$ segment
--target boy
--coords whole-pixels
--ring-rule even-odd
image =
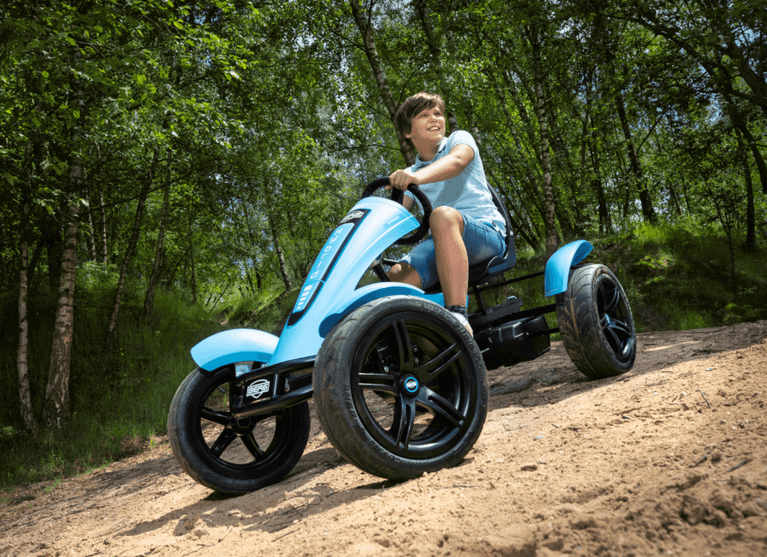
[[[420,244],[390,269],[388,275],[390,279],[426,289],[439,281],[445,298],[445,306],[473,333],[467,319],[468,266],[503,254],[505,247],[505,220],[495,206],[488,187],[476,142],[468,132],[460,130],[445,138],[445,103],[439,95],[423,92],[410,97],[401,105],[396,116],[396,124],[401,133],[411,141],[417,152],[416,163],[410,168],[396,170],[389,176],[391,186],[405,191],[410,183],[420,186],[434,207],[429,221],[431,237]],[[407,191],[403,205],[409,210],[412,206],[414,199]]]

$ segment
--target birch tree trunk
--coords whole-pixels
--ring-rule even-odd
[[[417,14],[426,39],[426,43],[432,59],[432,66],[437,76],[440,87],[439,93],[444,97],[448,94],[448,88],[447,81],[445,77],[444,66],[442,62],[442,51],[440,43],[436,36],[427,11],[426,0],[415,0],[413,4]],[[446,116],[447,122],[447,131],[449,135],[458,129],[458,124],[456,114],[451,110],[447,110]]]
[[[289,276],[287,272],[285,258],[279,241],[277,229],[272,216],[270,214],[269,219],[275,250],[278,257],[279,267],[282,279],[285,286],[285,291],[288,291],[293,287]]]
[[[540,140],[540,159],[543,171],[544,222],[545,232],[546,258],[550,257],[556,250],[558,243],[555,216],[555,207],[549,146],[548,127],[546,112],[546,101],[543,96],[543,75],[541,57],[540,33],[536,26],[532,25],[526,29],[532,48],[533,74],[536,108],[536,113],[538,121]]]
[[[401,134],[396,125],[396,113],[399,105],[394,99],[388,84],[383,66],[378,55],[370,21],[363,10],[359,0],[348,0],[356,24],[360,32],[363,42],[363,49],[367,57],[374,75],[379,91],[382,100],[389,113],[391,121],[394,125],[400,147],[401,152],[408,166],[414,165],[415,159],[415,151],[408,140]]]
[[[68,424],[70,417],[69,385],[71,362],[71,355],[74,325],[73,317],[78,241],[78,200],[72,199],[65,213],[65,234],[54,329],[49,370],[44,399],[42,421],[45,428],[60,429]],[[72,172],[73,181],[78,182],[81,178],[82,168],[78,165],[74,165]]]
[[[19,342],[17,356],[17,366],[19,386],[20,413],[26,429],[36,436],[37,432],[37,426],[32,409],[29,376],[29,336],[28,307],[27,303],[29,278],[28,267],[29,237],[29,220],[31,209],[30,205],[29,194],[25,191],[23,200],[20,257],[19,294],[18,306],[19,320]]]
[[[99,222],[100,232],[99,236],[101,249],[101,262],[106,270],[108,263],[108,243],[106,213],[104,207],[104,201],[103,190],[99,189],[98,191],[99,213],[100,218]]]
[[[154,167],[157,159],[158,153],[155,151],[152,163],[147,178],[139,196],[133,225],[131,235],[121,267],[113,308],[107,328],[106,341],[107,349],[111,350],[115,345],[117,329],[117,323],[129,265],[135,252],[139,237],[142,219],[147,196],[152,183]]]
[[[144,302],[143,316],[145,320],[149,318],[153,311],[153,305],[155,293],[160,281],[160,277],[164,256],[164,234],[167,223],[167,218],[169,211],[169,195],[171,182],[169,180],[165,187],[163,197],[163,203],[157,242],[155,253],[154,262],[147,289]]]

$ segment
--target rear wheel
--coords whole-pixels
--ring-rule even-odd
[[[294,467],[301,458],[308,439],[310,421],[308,404],[304,402],[268,415],[239,419],[229,412],[230,388],[235,375],[230,365],[206,373],[199,368],[192,372],[179,387],[171,403],[168,418],[168,435],[174,455],[182,467],[194,480],[211,489],[228,494],[246,493],[281,481]]]
[[[563,343],[570,357],[578,369],[590,379],[599,379],[624,373],[632,368],[636,357],[636,335],[633,318],[627,297],[619,281],[605,265],[589,265],[574,270],[566,292],[557,296],[556,311]]]
[[[371,302],[357,309],[338,324],[327,337],[318,354],[313,377],[315,403],[319,421],[330,441],[349,462],[374,475],[395,480],[409,479],[459,463],[472,447],[480,435],[487,413],[488,391],[486,373],[481,353],[466,329],[445,309],[433,303],[409,296],[392,296]]]

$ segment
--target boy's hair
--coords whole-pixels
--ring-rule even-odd
[[[424,110],[438,106],[444,114],[445,110],[445,103],[440,95],[423,91],[410,97],[403,102],[397,111],[395,119],[397,128],[402,135],[411,134],[412,121],[415,116]]]

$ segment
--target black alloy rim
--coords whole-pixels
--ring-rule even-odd
[[[622,362],[628,362],[632,357],[635,345],[635,335],[629,312],[627,301],[620,286],[609,277],[603,275],[599,279],[597,286],[597,307],[599,319],[599,326],[610,348],[618,360]]]
[[[213,384],[201,399],[197,409],[195,434],[198,445],[202,450],[203,456],[210,466],[221,474],[240,479],[253,479],[254,476],[267,473],[278,466],[283,459],[282,455],[291,448],[291,408],[285,409],[270,415],[239,419],[229,411],[231,385],[225,381]]]
[[[386,450],[404,458],[420,460],[437,457],[451,450],[470,426],[476,413],[477,385],[471,358],[459,336],[445,323],[428,315],[412,313],[401,313],[386,317],[364,337],[355,355],[350,386],[355,409],[367,432]]]

